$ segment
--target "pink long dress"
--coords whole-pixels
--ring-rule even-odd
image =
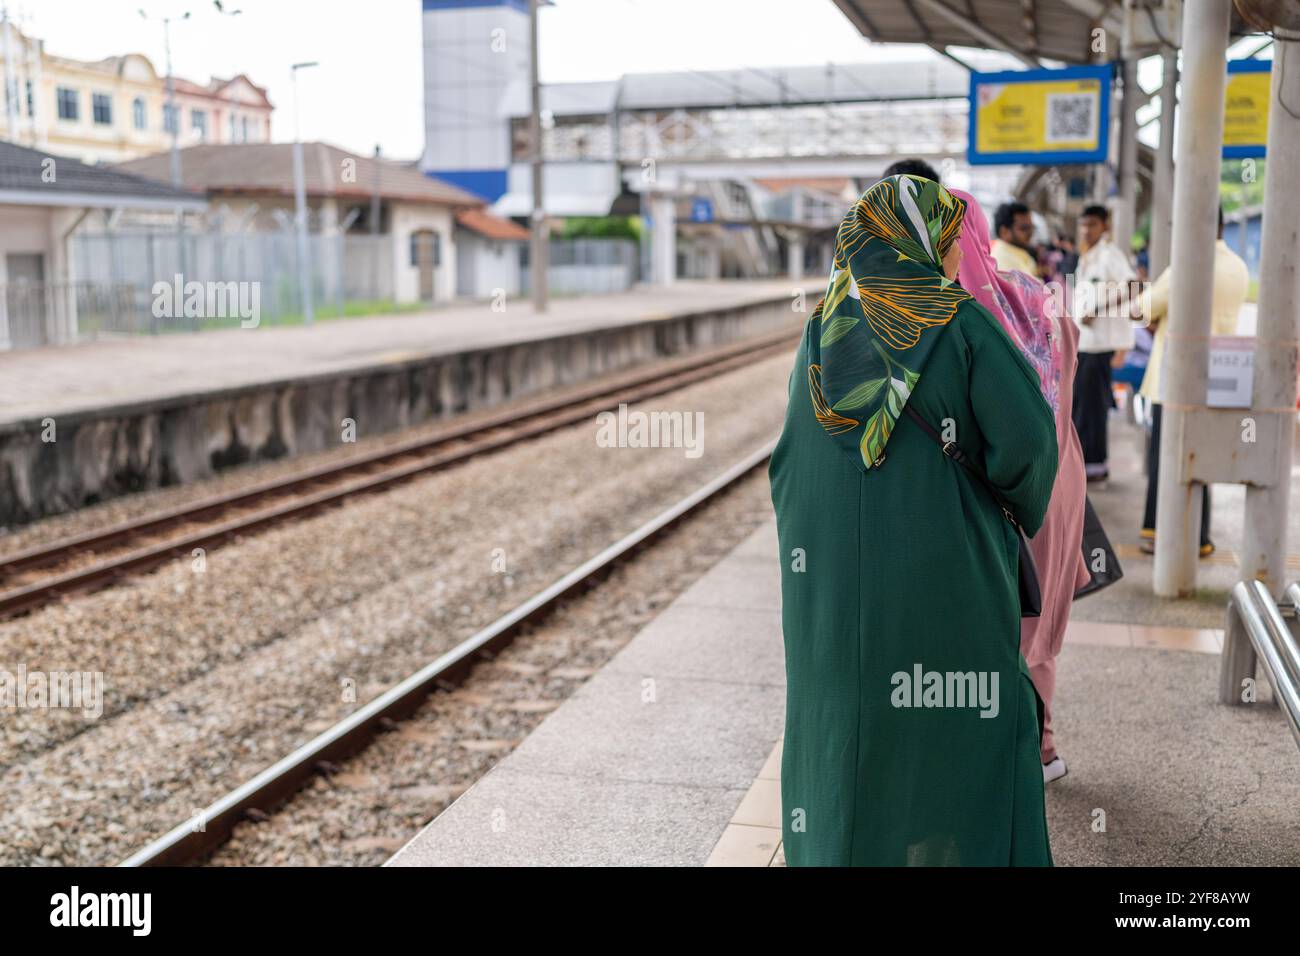
[[[1056,659],[1064,639],[1075,591],[1091,579],[1081,549],[1086,487],[1082,449],[1070,415],[1079,333],[1062,294],[1055,296],[1038,280],[1018,271],[999,272],[991,254],[987,220],[974,198],[959,190],[949,190],[969,203],[960,239],[963,255],[957,281],[993,314],[1039,374],[1045,398],[1055,410],[1059,466],[1044,524],[1030,542],[1042,589],[1042,616],[1022,619],[1021,650],[1045,710],[1040,759],[1046,763],[1057,757],[1051,718],[1056,676]]]

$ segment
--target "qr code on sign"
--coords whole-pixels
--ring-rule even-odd
[[[1097,95],[1088,93],[1048,94],[1047,99],[1047,127],[1045,137],[1046,142],[1089,141],[1096,138],[1096,117]]]

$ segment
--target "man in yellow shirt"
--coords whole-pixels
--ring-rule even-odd
[[[1000,205],[995,212],[994,223],[995,238],[991,245],[991,252],[1000,271],[1018,270],[1034,277],[1039,275],[1036,259],[1030,250],[1034,229],[1032,218],[1028,208],[1024,203],[1013,202]]]
[[[1152,426],[1147,456],[1148,482],[1140,546],[1146,553],[1153,553],[1156,519],[1160,437],[1161,433],[1162,367],[1170,322],[1178,320],[1168,314],[1171,288],[1171,264],[1142,295],[1141,312],[1155,330],[1152,350],[1139,394],[1152,403]],[[1216,335],[1234,335],[1237,331],[1238,317],[1248,292],[1249,274],[1246,263],[1223,242],[1223,213],[1220,207],[1217,242],[1215,248],[1211,315],[1211,334]],[[1210,505],[1209,486],[1203,488],[1200,552],[1203,557],[1213,552],[1214,547],[1210,539]]]

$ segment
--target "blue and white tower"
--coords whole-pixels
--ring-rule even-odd
[[[529,81],[529,23],[528,0],[422,0],[425,112],[425,148],[420,169],[494,202],[507,190],[507,172],[511,162],[510,122],[501,109],[503,94],[512,83]]]

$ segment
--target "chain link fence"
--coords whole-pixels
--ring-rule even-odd
[[[0,348],[28,348],[75,340],[301,322],[304,317],[296,238],[292,233],[188,234],[157,230],[136,232],[82,233],[72,237],[75,282],[14,281],[0,284]],[[408,309],[396,302],[392,236],[342,234],[308,237],[312,299],[317,318]],[[615,293],[628,291],[637,282],[641,263],[638,243],[627,239],[557,239],[550,242],[550,289],[556,295]],[[530,274],[525,245],[519,266],[522,294],[529,294]]]
[[[87,323],[78,311],[80,335],[109,333],[134,334],[239,326],[248,317],[237,309],[218,315],[185,307],[185,300],[174,296],[160,303],[161,284],[183,290],[196,281],[202,286],[236,284],[246,306],[252,300],[254,288],[261,322],[279,325],[301,321],[304,313],[296,237],[287,233],[185,234],[166,232],[82,234],[73,238],[73,254],[81,290],[77,301],[92,307],[94,321]],[[307,244],[313,305],[317,314],[345,314],[349,303],[391,303],[395,299],[392,240],[388,235],[309,235]],[[123,307],[107,310],[96,308],[99,295],[116,303],[125,298]],[[102,291],[91,295],[90,286]]]
[[[632,239],[557,239],[549,241],[549,292],[558,295],[576,295],[625,292],[637,282],[640,266],[639,244]],[[525,245],[521,257],[521,286],[523,295],[531,294],[530,248]]]

